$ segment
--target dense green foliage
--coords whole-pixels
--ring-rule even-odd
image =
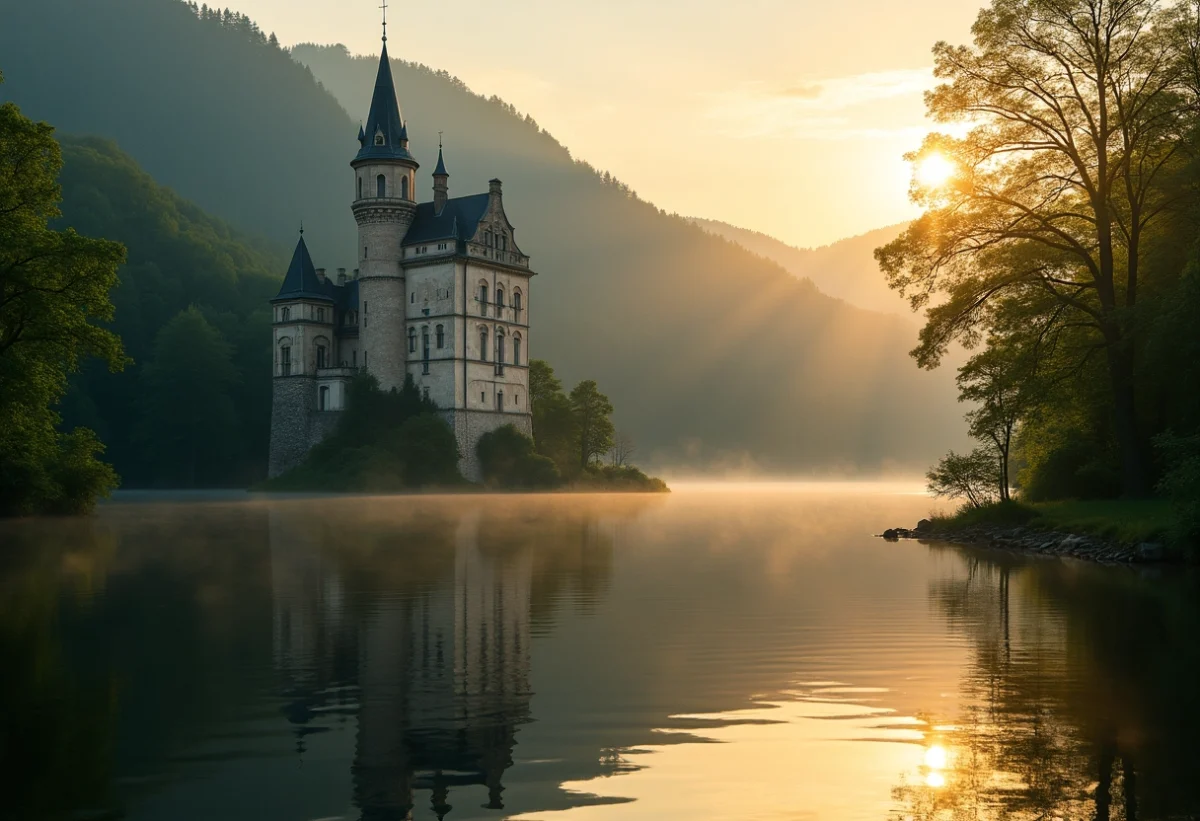
[[[496,175],[505,180],[505,205],[537,272],[534,353],[552,351],[560,372],[572,383],[594,377],[620,410],[620,424],[656,462],[718,467],[735,461],[779,469],[826,464],[871,468],[883,463],[924,464],[941,448],[954,413],[949,378],[905,370],[903,351],[912,346],[913,326],[907,319],[862,311],[824,295],[778,266],[637,198],[627,187],[573,158],[567,148],[503,102],[479,97],[447,74],[394,59],[396,81],[416,157],[423,163],[417,189],[429,193],[438,132],[444,130],[452,196],[480,192]],[[319,266],[354,268],[355,227],[348,205],[358,120],[366,114],[377,64],[375,58],[353,58],[342,48],[296,48],[291,58],[236,15],[203,18],[176,0],[47,0],[8,7],[0,33],[0,59],[11,75],[7,93],[64,130],[112,138],[158,181],[243,230],[289,246],[302,218]],[[269,380],[242,378],[240,391],[269,391]],[[265,425],[269,414],[261,404],[253,423]],[[176,304],[160,322],[188,306]],[[236,347],[225,326],[208,316]],[[122,105],[110,104],[117,88]]]
[[[262,489],[289,491],[390,492],[416,488],[457,486],[464,482],[457,469],[458,451],[453,431],[437,414],[437,406],[422,396],[410,376],[400,390],[382,391],[374,377],[364,372],[352,381],[347,392],[347,404],[332,434],[312,449],[301,464],[279,477],[263,484]]]
[[[110,467],[95,458],[104,449],[91,430],[80,428],[59,432],[60,417],[53,409],[67,389],[67,380],[85,357],[97,357],[110,370],[119,370],[126,361],[118,338],[99,324],[112,317],[113,307],[109,295],[126,252],[118,243],[85,237],[70,229],[54,231],[49,222],[59,215],[61,153],[50,126],[29,120],[13,103],[0,104],[0,515],[83,512],[114,488],[118,480]]]
[[[1130,544],[1156,542],[1172,545],[1187,545],[1179,536],[1179,519],[1169,502],[1162,500],[1061,501],[1032,504],[1010,500],[1005,502],[995,502],[977,507],[966,505],[950,515],[936,515],[931,518],[935,530],[954,531],[981,525],[995,525],[1005,527],[1025,526],[1032,529],[1091,535]]]
[[[973,46],[936,45],[935,72],[942,84],[926,98],[932,119],[972,126],[964,137],[933,133],[910,158],[918,165],[932,156],[952,163],[956,171],[946,184],[928,184],[915,173],[912,194],[926,212],[898,239],[876,252],[891,285],[927,311],[915,357],[923,367],[934,368],[954,343],[977,350],[959,375],[960,395],[976,407],[968,416],[972,432],[1002,465],[998,493],[1007,496],[1009,461],[1019,466],[1018,484],[1025,500],[1148,496],[1165,469],[1173,477],[1187,474],[1179,449],[1151,450],[1151,440],[1166,430],[1188,437],[1200,430],[1200,354],[1193,327],[1200,308],[1194,227],[1200,212],[1200,16],[1200,6],[1142,0],[1102,3],[1094,0],[994,0],[976,19]],[[1188,482],[1166,483],[1173,492]]]
[[[270,421],[270,297],[276,293],[285,253],[240,234],[157,183],[111,143],[93,138],[63,139],[63,222],[86,235],[118,240],[128,248],[128,262],[120,268],[120,287],[114,291],[115,312],[109,327],[120,336],[133,363],[116,376],[99,367],[87,367],[74,381],[62,409],[67,423],[84,424],[97,431],[126,486],[243,486],[264,477]],[[187,442],[187,430],[203,436],[198,442]]]
[[[512,425],[506,425],[481,436],[476,448],[485,484],[506,489],[540,489],[557,487],[562,481],[561,475],[553,460],[537,452],[533,440],[519,431]]]

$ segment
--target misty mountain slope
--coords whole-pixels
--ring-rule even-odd
[[[762,233],[714,220],[691,218],[693,222],[707,231],[730,240],[755,253],[777,262],[795,276],[809,279],[824,293],[869,310],[909,314],[907,301],[887,287],[884,277],[873,256],[874,249],[898,237],[907,224],[900,224],[878,229],[816,248],[799,248]]]
[[[772,262],[639,200],[628,189],[571,158],[567,149],[504,103],[475,95],[450,75],[395,60],[394,71],[420,172],[418,189],[428,198],[439,130],[444,130],[452,196],[485,190],[492,176],[504,179],[507,211],[534,266],[530,355],[550,360],[567,383],[595,377],[617,406],[617,425],[636,439],[642,462],[695,466],[745,464],[773,470],[925,465],[955,439],[946,434],[961,427],[950,374],[919,372],[905,353],[916,343],[913,320],[866,312],[824,295]],[[9,81],[0,91],[63,129],[113,138],[158,180],[241,228],[290,245],[301,216],[320,266],[355,266],[349,161],[357,150],[355,118],[365,115],[377,59],[352,59],[343,48],[296,48],[320,81],[283,52],[248,32],[200,20],[175,0],[95,0],[81,6],[68,0],[16,4],[16,25],[0,27],[0,65]],[[46,68],[43,55],[62,52],[63,63]]]

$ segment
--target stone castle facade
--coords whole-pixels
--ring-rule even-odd
[[[486,193],[450,198],[449,179],[441,148],[433,175],[433,201],[416,203],[418,163],[409,151],[406,125],[397,101],[385,39],[369,114],[359,134],[360,149],[352,162],[355,196],[351,208],[358,225],[358,265],[349,276],[343,267],[333,276],[314,266],[302,234],[278,295],[272,300],[274,368],[269,473],[273,478],[299,463],[310,449],[332,431],[345,404],[346,386],[360,369],[375,375],[382,389],[400,388],[408,376],[438,407],[457,437],[462,474],[473,481],[480,478],[474,447],[483,434],[509,423],[531,436],[532,419],[528,393],[531,270],[504,212],[501,181],[493,178]]]

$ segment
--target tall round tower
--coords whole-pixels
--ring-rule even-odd
[[[415,214],[415,175],[419,165],[409,152],[406,126],[398,104],[387,51],[385,34],[378,72],[368,119],[359,134],[360,150],[351,164],[355,174],[355,198],[351,209],[358,225],[360,344],[363,363],[385,390],[403,385],[406,371],[405,331],[405,283],[403,274],[401,245]]]

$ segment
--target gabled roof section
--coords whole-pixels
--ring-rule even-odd
[[[273,301],[295,299],[316,299],[334,301],[333,286],[328,280],[322,282],[318,277],[304,239],[301,235],[279,292]]]
[[[403,242],[404,245],[450,239],[468,241],[475,235],[480,221],[487,213],[491,194],[484,193],[468,196],[448,199],[440,213],[435,213],[433,202],[422,203],[417,206],[415,216]]]
[[[407,133],[398,102],[389,61],[386,43],[384,41],[370,109],[366,123],[360,130],[359,138],[361,146],[356,159],[397,159],[414,160],[406,147]],[[382,145],[377,145],[377,137],[382,137]]]

